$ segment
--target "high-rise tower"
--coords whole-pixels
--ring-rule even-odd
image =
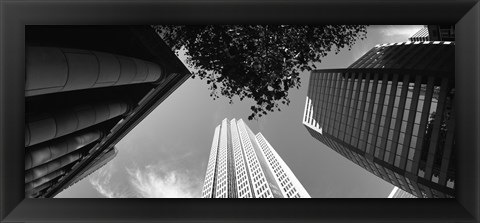
[[[237,121],[234,119],[228,121],[224,119],[221,124],[217,126],[215,130],[202,193],[202,198],[309,198],[311,197],[286,164],[264,137],[261,133],[255,135],[245,123],[241,119]]]
[[[381,178],[418,197],[453,197],[455,178],[454,134],[455,126],[455,113],[454,42],[410,42],[378,45],[372,49],[346,69],[315,70],[311,73],[304,114],[303,123],[312,136],[348,159]]]
[[[114,146],[177,88],[191,76],[189,71],[150,26],[27,26],[25,30],[25,191],[25,197],[40,198],[50,198],[97,169],[115,156]]]

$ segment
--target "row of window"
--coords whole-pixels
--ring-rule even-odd
[[[236,123],[232,120],[231,124],[232,128],[232,140],[234,147],[234,154],[237,183],[237,188],[239,196],[240,197],[250,197],[250,187],[249,182],[247,178],[247,174],[245,164],[243,159],[242,150],[240,144]]]
[[[347,119],[349,119],[348,124],[352,124],[353,119],[350,118],[356,113],[356,121],[359,121],[363,111],[363,119],[365,120],[370,113],[362,109],[358,107],[356,109],[352,106],[348,114],[346,113],[347,109],[343,109],[342,113],[339,105],[337,111],[335,115],[337,115],[333,119],[342,123],[347,123]],[[385,125],[385,120],[386,114],[388,107],[385,103],[382,110],[382,114],[381,125]],[[403,120],[408,121],[407,117],[410,110],[408,110],[411,101],[407,101],[407,107],[405,108],[405,112]],[[393,110],[392,117],[396,118],[398,113],[398,108],[394,107]],[[417,107],[419,115],[424,102],[420,100],[420,106]],[[374,118],[377,113],[377,108],[375,103],[373,112]],[[333,110],[327,106],[326,111],[328,113],[334,112],[337,110]],[[420,121],[419,116],[412,121],[417,123]],[[432,108],[437,107],[434,100]],[[365,108],[368,110],[368,103],[367,101]],[[320,104],[324,101],[320,100]],[[359,105],[361,101],[358,101]],[[354,104],[356,103],[351,103]]]
[[[215,168],[217,155],[217,151],[219,135],[220,125],[215,128],[213,141],[212,143],[210,155],[207,168],[206,178],[204,184],[204,189],[203,196],[206,197],[211,195],[211,193],[213,185],[213,176]]]
[[[404,187],[403,189],[407,190],[412,191],[413,194],[419,194],[414,190],[410,189],[410,190],[405,187],[405,183],[406,181],[409,188],[414,187],[409,180],[398,174],[391,171],[387,174],[383,168],[378,164],[373,165],[370,161],[365,159],[364,157],[360,157],[357,153],[352,152],[348,149],[332,141],[325,137],[320,134],[316,134],[316,137],[320,139],[327,145],[347,158],[353,161],[376,175],[381,177],[387,181],[391,182],[391,183],[400,187]],[[422,174],[419,175],[422,176]]]
[[[262,172],[258,161],[254,151],[251,143],[247,135],[246,130],[244,126],[242,126],[239,130],[240,136],[241,136],[243,140],[241,141],[246,143],[245,151],[247,155],[247,163],[250,170],[250,172],[254,186],[254,191],[255,189],[257,196],[259,193],[258,188],[262,187],[264,184],[266,188],[266,184],[265,177]]]
[[[402,117],[406,120],[401,124],[401,128],[402,132],[407,130],[406,129],[407,125],[408,110],[404,113],[404,117]],[[334,129],[334,135],[340,131],[344,134],[347,140],[350,144],[352,140],[349,135],[345,135],[342,130],[346,129],[343,125],[340,129]],[[331,109],[327,104],[327,106],[326,110],[324,105],[322,108],[324,110],[319,112],[327,112],[327,114],[329,114],[333,111]],[[347,110],[349,110],[349,109],[343,109],[343,112],[342,112],[344,119],[348,118]],[[328,129],[329,129],[328,118],[324,126],[321,126]],[[414,132],[418,132],[419,125],[414,125]],[[380,119],[382,126],[385,122],[385,116]],[[413,92],[409,91],[408,90],[407,95],[409,97],[413,96]],[[420,117],[419,119],[421,113],[419,113],[417,118],[415,118],[414,122],[415,120],[418,124]],[[422,94],[419,98],[419,102],[422,103],[424,97]],[[383,126],[382,128],[381,126],[379,135],[382,136],[383,134]],[[376,125],[372,125],[370,129],[370,131],[374,130],[376,127]],[[409,108],[410,106],[411,101],[410,99],[406,101],[409,105],[406,107]],[[393,115],[393,117],[395,117],[397,113],[396,109],[395,108]],[[424,84],[421,86],[423,90],[427,87]],[[357,115],[355,116],[359,117],[361,115],[357,114],[362,111],[356,111]],[[392,124],[391,122],[392,129],[394,127],[395,121],[394,120]],[[358,135],[358,130],[354,131],[354,135]],[[382,114],[386,114],[386,110],[384,109],[383,108]],[[366,126],[364,125],[368,123],[362,123],[365,124],[361,127],[365,130]],[[399,99],[395,99],[397,106],[399,102]],[[400,81],[399,83],[400,89],[403,84]],[[421,103],[419,107],[418,105],[418,110],[422,109]],[[407,86],[412,87],[413,83],[408,84],[410,85],[404,85]],[[356,145],[358,138],[357,139],[356,137],[354,142]],[[381,92],[380,91],[381,88],[377,88],[377,92]],[[350,110],[349,113],[353,113],[353,109],[350,109]],[[368,114],[364,114],[364,118],[365,119],[368,117],[365,117]],[[389,137],[392,138],[393,134],[390,134]],[[352,123],[353,119],[352,120],[351,118],[349,123]],[[402,133],[401,138],[405,138]],[[342,121],[344,125],[345,123],[346,125],[347,121],[344,122]],[[319,100],[321,100],[321,103],[325,97]],[[338,113],[336,118],[338,122],[338,115]],[[396,93],[401,92],[399,89]],[[341,124],[336,124],[336,127],[340,125]],[[432,107],[433,108],[435,107],[435,103]],[[328,102],[329,98],[327,97],[326,97]],[[371,139],[369,143],[371,146]],[[378,102],[378,96],[376,102]],[[381,154],[378,151],[377,154]],[[371,150],[370,148],[366,150]],[[329,75],[325,75],[323,76],[327,76]],[[378,110],[374,110],[375,112]],[[374,120],[376,119],[372,119],[370,120]],[[366,135],[362,134],[362,136]],[[378,82],[381,83],[381,81]],[[399,163],[398,160],[397,163]],[[385,99],[384,102],[386,101]]]
[[[267,157],[269,157],[269,161],[272,168],[276,177],[282,188],[287,194],[287,196],[292,197],[293,195],[296,191],[292,183],[283,170],[280,165],[278,160],[275,157],[262,138],[260,138],[260,142],[262,146],[262,148],[265,154],[267,154]]]
[[[227,171],[228,155],[227,147],[228,143],[228,137],[227,139],[228,133],[228,123],[225,118],[222,122],[222,126],[220,134],[220,139],[218,157],[217,177],[216,192],[216,197],[228,197],[227,192],[228,194],[228,175]]]

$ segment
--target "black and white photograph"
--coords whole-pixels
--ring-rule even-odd
[[[455,101],[455,25],[287,25],[155,25],[26,25],[25,33],[25,197],[31,198],[456,198]]]

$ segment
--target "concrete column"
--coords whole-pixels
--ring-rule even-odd
[[[25,171],[25,183],[28,183],[40,178],[61,168],[78,160],[82,157],[81,153],[78,151],[56,159],[44,164]]]
[[[33,146],[26,149],[25,154],[25,171],[32,168],[43,164],[81,148],[101,138],[103,134],[101,131],[97,130],[96,131],[86,132],[82,132],[76,133],[70,136],[63,137],[57,140]]]
[[[130,109],[127,103],[122,101],[112,101],[106,103],[90,105],[82,105],[53,113],[47,113],[31,116],[26,118],[25,131],[25,147],[30,146],[69,134],[121,115],[125,113]]]
[[[162,73],[162,69],[158,64],[134,58],[107,53],[84,50],[49,47],[27,47],[26,52],[26,75],[25,96],[32,96],[52,93],[93,88],[160,81],[165,75]]]
[[[66,171],[59,169],[61,170],[58,170],[46,175],[46,176],[40,178],[29,183],[25,184],[25,191],[30,191],[60,176],[66,173],[64,172]]]
[[[51,181],[48,182],[43,184],[31,190],[27,191],[25,191],[25,198],[32,198],[37,196],[39,192],[53,185],[53,182]]]

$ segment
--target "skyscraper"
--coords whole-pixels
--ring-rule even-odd
[[[27,26],[25,30],[26,35],[25,112],[25,196],[46,198],[53,197],[65,188],[91,173],[116,156],[114,145],[121,139],[190,76],[190,72],[150,26]]]
[[[303,122],[311,135],[346,158],[381,178],[418,197],[453,197],[455,178],[455,141],[454,137],[455,121],[454,42],[406,42],[401,43],[377,45],[346,69],[315,70],[311,74]]]
[[[245,123],[241,119],[237,121],[234,119],[228,121],[224,119],[221,124],[217,126],[215,130],[202,193],[202,198],[309,198],[311,197],[286,164],[260,132],[255,135]]]
[[[389,198],[418,198],[413,195],[397,187],[394,187],[388,197]]]
[[[429,30],[427,26],[425,26],[425,27],[416,32],[416,33],[409,38],[408,39],[408,40],[413,42],[418,41],[430,41],[429,34]]]

